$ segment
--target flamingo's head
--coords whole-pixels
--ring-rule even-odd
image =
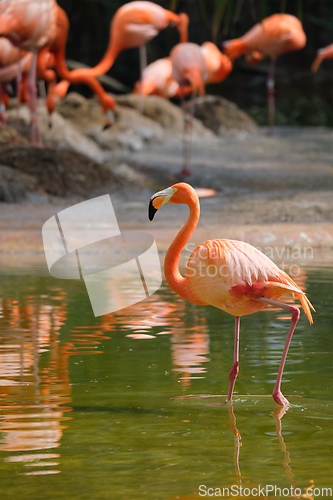
[[[194,203],[198,203],[198,197],[193,187],[186,183],[182,182],[174,185],[156,193],[151,197],[149,205],[148,216],[150,221],[152,221],[158,209],[163,205],[169,202],[177,204],[184,204],[191,205],[194,201]]]

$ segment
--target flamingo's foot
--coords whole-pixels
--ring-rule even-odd
[[[284,397],[280,390],[275,391],[275,389],[273,393],[273,398],[275,402],[279,405],[287,407],[291,406],[290,405],[289,401]]]

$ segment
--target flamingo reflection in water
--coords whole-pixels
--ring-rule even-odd
[[[70,402],[70,383],[68,378],[66,346],[58,343],[58,333],[66,317],[65,307],[66,297],[61,291],[57,295],[58,303],[51,305],[37,301],[33,295],[27,296],[24,305],[18,305],[17,301],[10,299],[4,299],[2,308],[1,329],[6,334],[1,337],[0,355],[1,361],[0,367],[1,415],[1,425],[2,441],[0,449],[5,451],[24,452],[20,455],[9,455],[6,460],[10,462],[19,462],[33,469],[25,473],[31,475],[60,472],[53,468],[58,465],[58,459],[60,455],[46,451],[59,446],[63,428],[62,421],[69,419],[64,414],[72,409],[59,405]],[[50,360],[42,362],[41,353],[50,350]],[[38,449],[41,453],[27,453]]]
[[[183,389],[188,388],[192,380],[201,379],[205,377],[206,369],[202,364],[211,361],[206,355],[209,354],[209,338],[208,329],[206,324],[204,318],[197,318],[194,325],[190,330],[181,323],[172,330],[171,342],[172,360],[175,367],[173,371],[180,373],[180,381]]]
[[[213,496],[238,499],[249,498],[256,498],[259,496],[265,500],[276,498],[275,491],[273,495],[267,495],[268,491],[261,485],[256,483],[242,482],[242,476],[240,466],[240,451],[242,446],[241,435],[237,427],[236,418],[232,402],[227,403],[215,403],[205,405],[207,406],[227,406],[229,415],[229,427],[234,439],[234,462],[235,476],[232,483],[223,485],[209,487],[210,493],[209,495],[207,486],[205,493],[209,496]],[[288,488],[290,492],[296,492],[296,494],[289,495],[288,498],[304,498],[310,500],[315,500],[315,497],[311,495],[311,491],[315,486],[313,480],[309,480],[309,485],[303,489],[304,494],[299,486],[299,481],[296,480],[290,466],[291,459],[282,434],[282,419],[288,410],[288,407],[276,407],[272,415],[273,418],[276,422],[276,433],[284,456],[283,465],[289,484]],[[200,497],[196,494],[183,495],[175,497],[172,497],[168,500],[194,500]],[[189,396],[181,396],[176,400],[183,400],[189,398]],[[202,396],[190,396],[191,399],[203,397]],[[258,494],[260,488],[264,495]],[[204,490],[201,490],[201,496],[205,496],[203,494]],[[253,490],[253,496],[249,495]],[[228,493],[232,492],[231,497]]]
[[[69,405],[71,401],[71,388],[68,365],[70,356],[77,354],[96,354],[101,351],[95,349],[101,336],[101,331],[87,333],[87,329],[97,330],[95,326],[86,327],[82,330],[78,327],[70,333],[70,342],[60,343],[59,338],[60,328],[67,320],[67,294],[61,289],[53,289],[50,295],[42,296],[31,295],[26,296],[22,306],[15,299],[7,298],[0,301],[0,327],[2,334],[0,338],[0,399],[1,405],[0,450],[7,452],[24,452],[20,454],[9,454],[5,461],[23,464],[30,469],[23,473],[30,475],[55,474],[61,472],[59,465],[60,454],[49,451],[59,447],[63,432],[66,427],[62,423],[72,419],[68,414],[72,409]],[[49,356],[43,356],[47,351]]]
[[[204,378],[205,368],[202,364],[211,360],[205,355],[209,354],[209,335],[205,317],[194,317],[192,327],[187,326],[185,320],[186,304],[176,296],[173,301],[165,301],[159,292],[145,301],[136,304],[115,313],[101,316],[100,329],[108,332],[120,329],[126,332],[125,336],[139,340],[152,339],[160,335],[166,335],[170,336],[173,367],[173,371],[180,374],[180,381],[183,388],[188,388],[192,380]],[[162,327],[164,330],[157,333],[155,329]]]

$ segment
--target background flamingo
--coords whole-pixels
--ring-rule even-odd
[[[274,78],[276,57],[289,52],[302,49],[306,43],[306,36],[303,30],[301,22],[294,16],[287,14],[274,14],[256,25],[240,38],[223,43],[224,51],[232,60],[246,53],[250,53],[249,61],[253,63],[258,61],[262,56],[269,56],[271,59],[267,83],[268,98],[269,106],[269,118],[270,134],[273,135],[274,117],[275,113],[274,92],[275,82]]]
[[[311,67],[311,70],[314,74],[318,69],[324,59],[332,59],[333,57],[333,44],[332,44],[320,49],[317,51],[317,55]]]
[[[173,48],[170,54],[172,65],[172,73],[175,80],[179,83],[181,91],[182,106],[184,114],[183,143],[183,166],[180,174],[182,178],[191,174],[189,167],[190,154],[191,136],[196,94],[204,95],[205,91],[204,87],[204,83],[207,76],[207,70],[204,58],[199,45],[191,43],[180,43]],[[192,94],[189,116],[187,116],[184,103],[184,94],[183,89],[187,86],[191,86]]]
[[[31,110],[32,124],[31,129],[32,141],[33,145],[41,146],[41,140],[37,120],[37,101],[36,70],[37,54],[40,49],[47,45],[51,44],[55,36],[56,22],[56,4],[55,0],[13,0],[0,3],[0,36],[6,36],[16,47],[33,52],[33,56],[27,82],[27,87],[30,97],[29,102]]]
[[[151,94],[158,95],[165,98],[179,96],[180,92],[180,88],[178,82],[176,82],[172,75],[172,65],[170,56],[157,60],[150,64],[143,70],[141,79],[135,84],[134,92],[146,96]]]
[[[97,79],[87,73],[85,70],[81,69],[74,71],[69,71],[66,65],[65,58],[66,46],[69,28],[69,21],[67,15],[63,9],[57,6],[56,33],[52,45],[41,50],[38,56],[38,76],[43,79],[49,82],[48,90],[47,103],[49,114],[51,115],[55,108],[56,102],[56,98],[63,98],[66,94],[70,84],[78,84],[83,83],[89,86],[99,97],[103,110],[107,115],[107,119],[105,127],[107,127],[113,123],[113,111],[115,107],[115,102],[113,98],[107,94]],[[60,76],[64,81],[57,84],[57,80],[56,73],[50,68],[50,55],[53,56],[54,61],[51,65],[55,65],[56,69]]]
[[[204,42],[201,46],[201,52],[203,56],[206,66],[207,70],[207,75],[205,80],[205,84],[214,83],[218,83],[224,80],[228,76],[232,69],[232,63],[228,56],[227,56],[220,51],[214,43],[207,41],[209,42]]]
[[[134,93],[139,93],[144,96],[150,95],[151,94],[166,98],[179,97],[181,96],[181,92],[179,84],[174,78],[172,72],[172,65],[170,56],[165,58],[159,59],[148,65],[144,70],[141,79],[135,84]],[[183,87],[182,92],[185,95],[191,93],[191,86]]]
[[[300,314],[299,309],[295,306],[286,304],[278,301],[284,294],[291,293],[298,297],[311,325],[312,319],[310,308],[314,310],[305,294],[287,274],[276,266],[271,260],[258,250],[245,242],[229,240],[208,240],[194,250],[189,258],[187,266],[186,277],[181,276],[179,269],[179,259],[181,252],[196,227],[200,214],[199,199],[194,189],[186,183],[178,183],[152,196],[149,207],[149,219],[152,220],[158,209],[167,202],[188,205],[190,210],[189,218],[170,246],[165,258],[164,267],[165,276],[171,288],[182,297],[192,303],[199,305],[212,305],[235,316],[235,330],[234,361],[230,374],[230,382],[227,401],[231,401],[235,382],[239,369],[239,335],[240,317],[262,310],[270,304],[286,310],[292,313],[291,325],[287,337],[273,393],[273,397],[277,404],[288,406],[289,402],[281,393],[281,382],[284,366],[292,336]]]
[[[103,75],[110,69],[119,53],[127,48],[140,47],[140,57],[141,75],[147,64],[145,45],[170,23],[175,23],[180,34],[180,42],[186,42],[188,38],[188,27],[189,19],[186,13],[182,13],[178,15],[150,1],[134,1],[121,6],[116,12],[110,24],[110,30],[109,43],[106,51],[101,61],[93,68],[82,70],[88,74],[95,77]],[[73,70],[74,75],[79,70]]]

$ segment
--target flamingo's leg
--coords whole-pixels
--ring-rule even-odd
[[[192,134],[194,115],[196,98],[196,94],[192,92],[190,107],[189,115],[188,132],[187,142],[186,147],[187,145],[186,158],[186,163],[187,175],[190,175],[191,171],[190,170],[191,152],[192,138]]]
[[[36,73],[37,53],[34,53],[33,56],[27,82],[27,89],[29,93],[30,100],[29,102],[31,113],[31,132],[32,144],[38,147],[42,147],[42,143],[41,139],[38,125],[37,108],[37,94],[36,77]]]
[[[147,52],[146,45],[143,45],[139,47],[140,55],[140,77],[142,81],[142,78],[143,72],[147,65]],[[142,92],[142,86],[140,86],[140,99],[138,111],[143,115],[145,95]]]
[[[140,69],[141,77],[142,79],[142,74],[147,65],[147,52],[146,45],[142,45],[139,47],[140,53]]]
[[[235,383],[239,370],[239,339],[240,321],[240,317],[235,316],[235,328],[234,351],[234,362],[231,370],[229,375],[230,381],[228,395],[228,401],[232,402],[232,397]]]
[[[44,102],[46,99],[47,95],[45,82],[46,81],[38,79],[37,82],[39,93],[43,100]]]
[[[1,82],[0,85],[0,127],[3,123],[5,126],[6,122],[6,108],[3,95],[3,90]]]
[[[190,111],[188,112],[185,105],[185,99],[182,85],[180,86],[181,96],[181,108],[183,112],[184,121],[183,126],[183,136],[182,140],[183,144],[183,164],[182,169],[180,173],[181,178],[184,178],[191,174],[189,167],[189,157],[191,133],[192,124],[191,120],[192,100],[196,98],[193,93],[192,96],[190,108]]]
[[[185,98],[184,94],[183,87],[184,86],[180,85],[180,93],[181,107],[183,115],[183,125],[182,142],[183,146],[182,151],[182,163],[183,165],[180,174],[181,177],[188,175],[187,171],[186,170],[186,145],[185,147],[187,135],[188,120],[188,116],[187,111],[185,105]]]
[[[20,109],[22,94],[23,85],[22,82],[22,73],[21,62],[22,52],[18,61],[18,70],[16,78],[16,95],[17,99],[16,114],[16,128],[17,134],[19,133],[20,125]],[[17,144],[18,139],[16,138],[14,144]]]
[[[273,136],[275,117],[275,59],[271,59],[268,75],[267,84],[268,101],[269,115],[269,136]]]
[[[269,299],[264,298],[260,298],[256,300],[290,311],[292,314],[291,325],[287,337],[279,368],[276,383],[273,392],[273,398],[277,404],[284,406],[289,406],[289,402],[283,395],[281,391],[281,383],[285,362],[290,344],[292,337],[294,331],[300,315],[300,311],[296,306],[292,306],[276,301]]]

